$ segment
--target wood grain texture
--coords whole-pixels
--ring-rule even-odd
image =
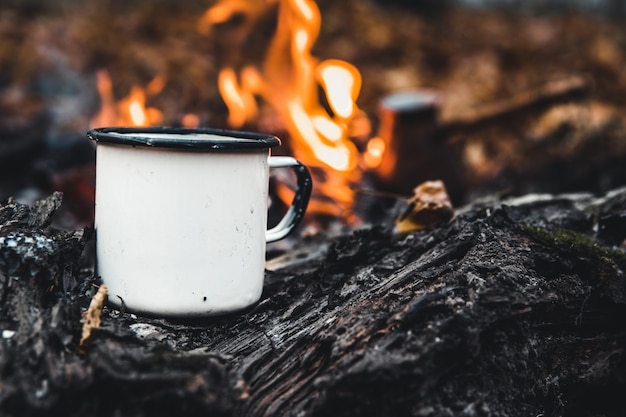
[[[347,230],[336,235],[318,235],[301,239],[292,250],[269,262],[264,295],[259,304],[245,312],[212,319],[182,320],[142,317],[106,307],[85,354],[79,355],[80,315],[89,303],[88,288],[97,281],[87,270],[78,268],[78,250],[85,242],[84,233],[35,229],[26,222],[9,225],[7,206],[2,208],[0,267],[4,302],[0,307],[0,324],[16,334],[0,339],[0,407],[6,415],[36,415],[54,412],[66,415],[161,415],[308,416],[406,415],[529,416],[542,415],[567,416],[617,415],[623,402],[626,324],[620,319],[626,311],[626,257],[621,249],[606,245],[603,225],[626,209],[625,189],[597,198],[589,195],[531,196],[515,200],[483,200],[459,211],[451,224],[406,235],[394,234],[384,218],[379,225]],[[16,247],[6,246],[7,236],[13,232],[46,236],[56,243],[34,257],[27,256],[25,240]],[[21,206],[21,211],[37,217],[36,209]]]

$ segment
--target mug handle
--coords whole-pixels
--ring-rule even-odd
[[[292,157],[280,156],[268,158],[269,168],[290,168],[295,172],[297,179],[297,189],[293,200],[288,210],[279,223],[274,227],[266,231],[266,242],[273,242],[281,239],[287,236],[299,224],[303,217],[308,204],[312,189],[312,181],[310,173],[306,166],[305,166]]]

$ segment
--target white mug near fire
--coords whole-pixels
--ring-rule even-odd
[[[312,185],[308,169],[292,157],[269,157],[270,148],[280,145],[279,139],[272,135],[212,129],[152,128],[109,128],[92,129],[86,136],[96,142],[96,203],[95,218],[97,271],[109,291],[109,301],[133,311],[164,316],[208,316],[228,313],[249,307],[260,299],[263,287],[266,243],[281,239],[291,232],[300,221],[307,207]],[[298,185],[292,204],[280,222],[267,231],[269,168],[290,168],[296,173]]]

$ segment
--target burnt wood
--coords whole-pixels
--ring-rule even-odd
[[[98,282],[81,251],[91,238],[89,230],[63,231],[49,227],[52,213],[61,203],[58,193],[32,207],[10,202],[0,208],[0,411],[2,415],[101,415],[346,416],[618,416],[624,410],[626,325],[626,257],[620,245],[626,237],[626,190],[621,189],[599,197],[583,194],[561,196],[537,195],[505,200],[495,198],[478,201],[461,210],[448,225],[404,235],[393,233],[393,217],[381,218],[379,223],[330,235],[321,234],[300,239],[289,251],[268,261],[264,296],[257,305],[245,312],[211,319],[179,320],[144,317],[105,307],[102,326],[81,355],[78,348],[82,312],[87,307]]]

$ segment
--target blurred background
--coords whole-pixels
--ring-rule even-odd
[[[626,136],[624,110],[626,103],[626,5],[616,0],[457,1],[309,0],[55,0],[4,0],[0,5],[0,202],[12,197],[28,203],[58,190],[65,192],[63,226],[75,227],[93,222],[95,145],[84,138],[91,127],[160,125],[244,129],[278,134],[285,144],[277,153],[293,154],[314,169],[316,192],[311,213],[351,224],[376,220],[371,202],[408,197],[422,180],[443,179],[457,207],[487,193],[511,194],[582,191],[598,193],[626,184]],[[287,201],[289,189],[275,192]]]

